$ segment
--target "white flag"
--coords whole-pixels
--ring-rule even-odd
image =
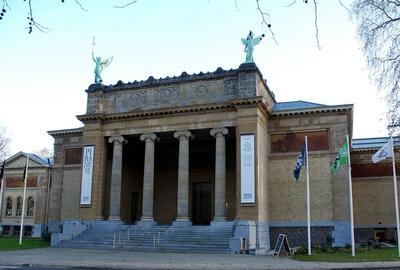
[[[372,156],[372,159],[373,163],[376,163],[382,160],[383,160],[388,157],[392,157],[392,143],[393,142],[389,141],[380,149]]]

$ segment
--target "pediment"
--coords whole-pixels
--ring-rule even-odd
[[[6,160],[6,167],[9,168],[21,168],[25,167],[26,164],[27,154],[22,152],[20,152]],[[34,156],[29,156],[29,160],[28,165],[30,167],[40,167],[48,165],[43,162],[39,162],[38,158]]]

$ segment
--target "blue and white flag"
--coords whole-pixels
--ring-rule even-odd
[[[372,156],[372,159],[373,163],[376,163],[389,157],[392,157],[392,141],[390,140],[380,149]]]
[[[293,173],[296,180],[298,181],[300,174],[300,173],[302,166],[306,164],[306,147],[304,144],[302,151],[301,151],[298,159],[295,166]]]

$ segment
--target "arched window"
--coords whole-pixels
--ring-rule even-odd
[[[33,217],[34,213],[34,199],[33,197],[29,197],[27,203],[27,216],[32,217]]]
[[[12,216],[13,201],[11,197],[7,197],[6,202],[6,216]]]
[[[17,200],[16,215],[17,216],[21,216],[22,213],[22,209],[23,201],[22,197],[18,197]]]

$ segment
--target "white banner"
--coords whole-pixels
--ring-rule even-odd
[[[241,163],[241,203],[255,203],[255,159],[254,138],[254,134],[250,134],[248,135],[241,135],[240,147]]]
[[[83,152],[82,174],[81,191],[81,197],[80,204],[83,205],[90,205],[91,203],[92,178],[93,169],[94,147],[95,146],[85,146]]]

